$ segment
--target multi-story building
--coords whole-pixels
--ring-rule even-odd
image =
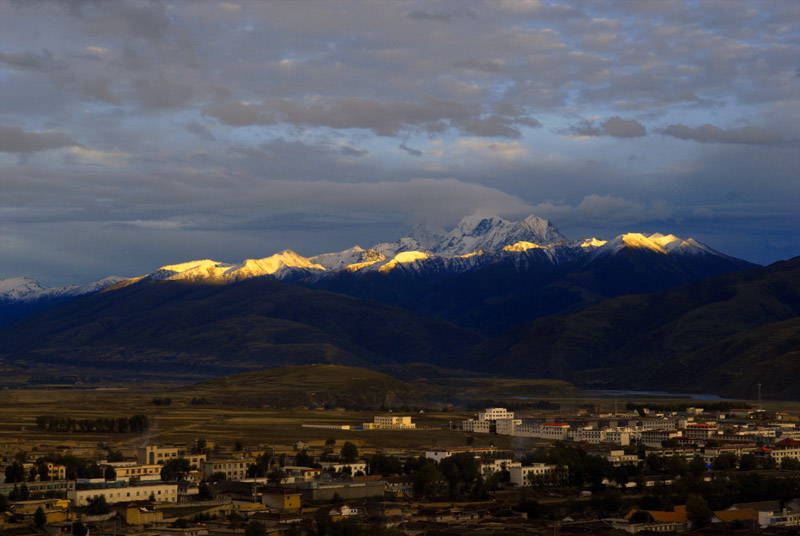
[[[490,433],[492,430],[492,422],[485,420],[479,420],[469,419],[462,422],[462,430],[466,432],[477,433]]]
[[[412,421],[410,416],[374,416],[374,423],[364,423],[364,428],[371,427],[378,429],[415,429],[416,425]]]
[[[205,454],[195,454],[188,451],[184,447],[171,446],[147,445],[138,449],[137,454],[137,463],[140,465],[149,465],[162,464],[171,459],[184,458],[188,460],[191,466],[195,466],[199,467],[202,461],[206,459]]]
[[[203,460],[200,467],[204,474],[205,478],[209,478],[213,475],[219,473],[223,474],[226,480],[241,480],[247,477],[247,470],[250,465],[255,463],[255,458],[243,458],[241,459],[223,459]]]
[[[506,408],[485,408],[487,409],[483,412],[478,413],[478,420],[488,420],[488,421],[500,419],[510,418],[514,418],[514,412],[508,412]]]
[[[67,497],[78,507],[88,505],[88,501],[96,496],[103,496],[108,504],[123,502],[153,500],[157,502],[178,502],[178,487],[177,483],[152,482],[133,484],[124,481],[106,482],[102,479],[92,479],[90,480],[79,480],[76,484],[75,488],[67,493]]]
[[[542,463],[538,463],[530,466],[513,467],[509,469],[510,477],[510,482],[520,486],[526,486],[538,484],[557,484],[565,481],[568,474],[567,468],[554,465],[550,465]]]
[[[481,473],[485,476],[505,470],[509,471],[513,468],[523,467],[521,463],[510,459],[497,459],[490,462],[487,462],[480,464]]]
[[[151,481],[160,479],[160,475],[163,465],[156,464],[152,465],[139,465],[119,463],[111,463],[107,466],[113,467],[117,480],[138,480],[143,481],[147,480]]]

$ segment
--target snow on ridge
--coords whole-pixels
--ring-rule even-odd
[[[42,299],[51,299],[67,297],[74,297],[99,291],[125,280],[125,278],[117,276],[109,276],[100,280],[84,285],[68,285],[56,287],[47,287],[29,277],[19,277],[0,280],[0,299],[15,301],[30,302]]]

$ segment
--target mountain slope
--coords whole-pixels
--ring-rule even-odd
[[[689,385],[697,389],[733,395],[742,384],[724,378],[754,372],[737,370],[738,364],[747,363],[757,367],[758,356],[774,354],[773,358],[794,364],[784,372],[800,371],[790,356],[792,348],[778,334],[795,337],[789,329],[795,324],[775,324],[780,330],[769,328],[770,324],[791,321],[800,315],[800,257],[766,267],[722,275],[653,294],[625,296],[608,300],[569,316],[543,318],[513,329],[499,337],[479,345],[463,364],[471,368],[532,377],[550,377],[576,381],[584,385],[682,389]],[[792,393],[800,399],[800,374],[794,374],[789,387],[783,384],[765,388],[765,396]],[[716,378],[695,376],[702,369],[701,361],[714,367]],[[767,333],[776,338],[773,345],[765,348],[757,338]],[[724,358],[716,357],[724,350]]]
[[[346,296],[311,290],[266,279],[251,279],[231,285],[196,285],[169,281],[140,283],[78,299],[58,309],[31,316],[0,332],[0,354],[8,361],[59,363],[102,369],[137,367],[198,373],[207,377],[256,368],[325,362],[354,365],[374,365],[378,363],[422,361],[436,363],[452,357],[480,340],[478,335],[434,319],[418,317],[403,310]]]

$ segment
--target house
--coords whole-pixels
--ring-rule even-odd
[[[292,512],[299,511],[301,506],[301,492],[297,490],[278,488],[262,488],[260,492],[261,503],[280,512]]]

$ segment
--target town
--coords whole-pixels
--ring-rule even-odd
[[[432,425],[419,426],[413,414],[386,413],[360,424],[303,423],[298,428],[319,434],[316,439],[284,444],[249,444],[246,432],[225,442],[197,438],[193,443],[171,444],[148,442],[148,417],[139,414],[128,419],[81,421],[39,415],[36,421],[40,439],[0,440],[0,534],[127,535],[405,534],[676,534],[796,534],[800,523],[800,419],[796,412],[733,407],[729,402],[699,405],[627,403],[624,409],[583,408],[573,412],[511,411],[504,407],[492,407],[440,427],[462,446],[426,445]],[[80,432],[103,428],[135,433],[129,441],[100,443],[79,440]],[[420,446],[415,448],[365,440],[387,432],[411,434]]]

